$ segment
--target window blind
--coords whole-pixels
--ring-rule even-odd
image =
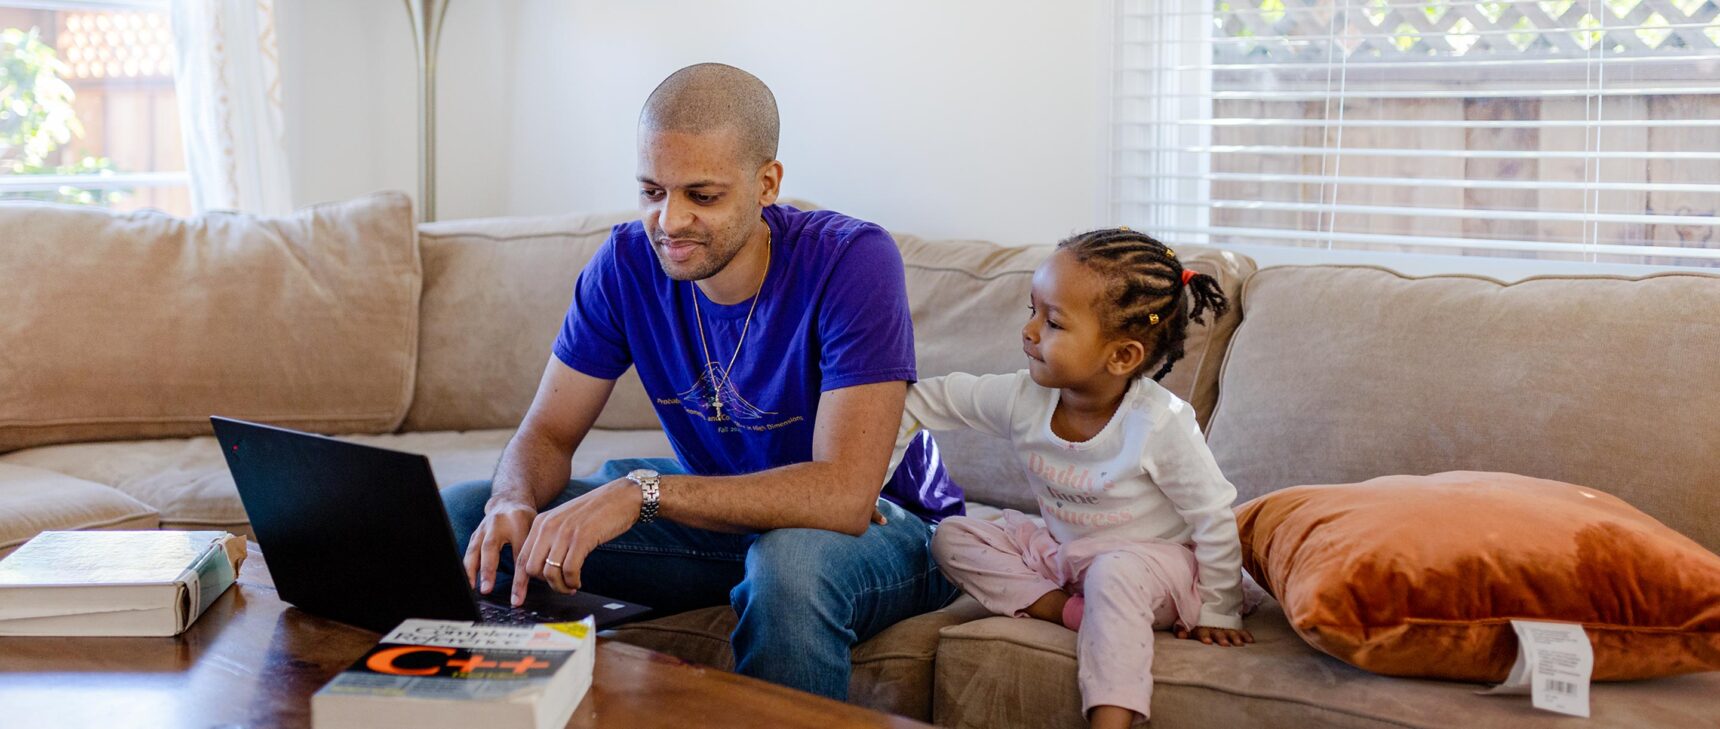
[[[1116,12],[1110,191],[1113,218],[1176,243],[1248,244],[1720,267],[1720,0],[1118,0]]]

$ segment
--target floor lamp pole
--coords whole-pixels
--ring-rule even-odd
[[[421,222],[435,221],[436,217],[435,206],[436,177],[435,172],[436,146],[435,119],[436,60],[443,23],[447,8],[451,0],[404,0],[412,24],[418,68],[418,134],[419,138],[418,195],[419,218]]]

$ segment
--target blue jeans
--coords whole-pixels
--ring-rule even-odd
[[[759,534],[733,535],[693,528],[663,520],[638,525],[590,554],[580,575],[585,590],[651,606],[659,616],[727,603],[740,618],[731,638],[737,672],[839,700],[848,698],[851,647],[901,620],[945,606],[958,592],[942,575],[930,553],[932,529],[918,517],[882,499],[877,503],[889,524],[872,524],[860,538],[818,529],[779,529]],[[477,480],[447,488],[442,493],[461,553],[482,519],[492,484]],[[631,459],[608,462],[597,474],[573,480],[545,511],[642,467],[666,473],[684,473],[673,459]],[[511,555],[504,552],[501,569],[511,573]],[[497,589],[506,590],[507,578],[497,578]]]

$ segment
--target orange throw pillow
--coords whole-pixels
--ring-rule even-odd
[[[1295,631],[1313,647],[1360,668],[1384,675],[1495,682],[1504,680],[1518,652],[1510,619],[1581,622],[1594,646],[1594,680],[1630,680],[1720,669],[1720,557],[1613,496],[1588,488],[1511,474],[1453,472],[1427,476],[1388,476],[1357,484],[1291,487],[1247,502],[1237,512],[1245,568],[1278,599]]]

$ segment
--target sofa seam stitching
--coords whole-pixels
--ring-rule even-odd
[[[613,225],[567,231],[554,231],[503,236],[499,236],[480,233],[419,233],[420,239],[441,240],[464,238],[474,238],[498,242],[581,236],[613,229]]]
[[[417,376],[421,355],[421,321],[423,314],[423,296],[427,275],[423,261],[422,246],[422,237],[417,225],[412,224],[409,219],[408,224],[411,241],[410,247],[413,285],[410,297],[410,311],[405,328],[405,348],[409,361],[403,376],[402,402],[396,413],[391,413],[387,432],[399,432],[406,420],[416,399]]]
[[[1291,696],[1282,696],[1264,693],[1256,693],[1240,691],[1233,688],[1191,680],[1154,676],[1155,683],[1208,689],[1221,693],[1239,697],[1291,703],[1349,716],[1388,723],[1410,729],[1422,729],[1420,724],[1409,724],[1393,719],[1380,717],[1345,709],[1325,706]],[[996,641],[1015,645],[1019,647],[1076,660],[1076,656],[1043,646],[1030,644],[1007,636],[972,637],[968,636],[940,636],[940,651],[943,642],[948,641],[980,643]]]
[[[627,626],[619,626],[611,631],[618,634],[629,630],[666,633],[681,635],[702,639],[714,643],[732,646],[731,638],[718,637],[696,629],[672,627],[642,623],[635,623]],[[906,653],[892,653],[851,659],[851,665],[863,665],[890,660],[935,661],[936,650],[924,654]]]
[[[117,416],[78,418],[63,418],[47,420],[12,420],[0,421],[0,427],[59,427],[71,425],[90,425],[156,423],[188,423],[207,422],[208,416],[196,415],[192,416]],[[249,414],[244,416],[251,419],[284,422],[356,421],[379,419],[383,417],[393,417],[392,412],[376,412],[334,416],[324,416]]]
[[[973,279],[981,281],[990,281],[997,280],[1006,276],[1031,276],[1032,271],[1005,271],[987,275],[981,275],[961,268],[932,266],[921,264],[904,263],[904,268],[922,271],[961,274]]]
[[[1580,281],[1585,280],[1638,282],[1661,278],[1673,278],[1686,277],[1698,279],[1720,279],[1720,274],[1697,271],[1665,271],[1633,276],[1610,274],[1540,274],[1509,281],[1473,273],[1443,273],[1420,276],[1407,274],[1389,267],[1372,264],[1281,264],[1258,269],[1256,273],[1285,269],[1310,269],[1369,270],[1385,273],[1403,281],[1417,281],[1447,279],[1464,279],[1496,284],[1499,288],[1508,288],[1527,283],[1545,281]]]
[[[117,517],[101,522],[70,527],[72,531],[93,530],[98,530],[104,527],[122,523],[128,521],[147,517],[152,515],[157,517],[159,523],[159,512],[146,506],[147,512],[121,517]],[[0,550],[27,542],[38,535],[31,536],[5,542],[0,542]]]
[[[1264,693],[1245,692],[1210,683],[1188,680],[1164,679],[1154,676],[1157,683],[1209,690],[1228,695],[1245,698],[1293,704],[1341,715],[1394,725],[1408,729],[1423,729],[1426,725],[1415,723],[1406,723],[1400,720],[1369,714],[1354,710],[1323,705],[1291,695],[1282,696]]]

